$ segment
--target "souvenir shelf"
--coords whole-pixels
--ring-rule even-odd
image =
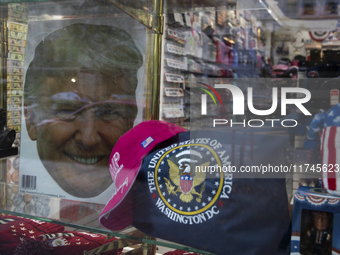
[[[23,90],[25,59],[28,55],[26,46],[30,43],[27,38],[29,22],[37,22],[46,21],[46,25],[61,20],[74,20],[81,22],[85,19],[97,18],[103,19],[120,16],[116,13],[110,14],[106,13],[113,5],[120,8],[131,8],[124,10],[131,14],[134,18],[146,26],[150,33],[148,37],[149,56],[145,60],[149,66],[157,66],[157,59],[161,58],[160,54],[153,56],[153,47],[158,48],[154,43],[162,30],[156,20],[151,25],[147,24],[151,15],[148,11],[138,12],[140,2],[133,8],[113,0],[105,2],[106,6],[101,9],[92,1],[80,6],[75,16],[71,15],[73,7],[61,1],[46,1],[4,4],[0,7],[8,14],[1,17],[5,21],[7,38],[1,38],[7,45],[7,51],[2,52],[2,56],[6,56],[6,76],[2,81],[2,91],[6,91],[2,97],[6,98],[7,126],[17,132],[15,145],[20,146],[21,139]],[[156,246],[189,251],[200,253],[211,254],[201,250],[180,245],[142,235],[135,236],[135,228],[130,227],[121,231],[111,231],[103,228],[98,222],[98,218],[105,205],[92,202],[67,200],[37,193],[33,195],[36,181],[35,176],[24,175],[20,182],[20,156],[6,158],[1,160],[0,189],[0,213],[22,217],[56,224],[64,226],[69,230],[85,231],[113,236],[127,240],[133,240],[134,244],[129,241],[114,245],[120,247],[133,246],[136,242],[141,249],[137,249],[133,252],[145,252],[145,246],[150,247],[154,255]],[[184,86],[174,86],[170,85],[183,83],[184,79],[182,74],[178,72],[179,76],[168,76],[170,86],[163,91],[170,98],[182,98],[178,101],[184,105]],[[159,84],[157,80],[158,73],[157,69],[153,69],[144,80],[150,87],[139,92],[141,97],[145,97],[146,91],[154,90]],[[153,116],[157,116],[157,110],[143,104],[147,109],[141,113],[145,119],[149,119]],[[39,6],[55,15],[37,15],[40,11]],[[179,51],[175,44],[169,47],[169,51]],[[24,187],[34,190],[30,193],[22,192]],[[158,1],[155,1],[156,5],[150,4],[150,9],[157,9]],[[170,60],[170,65],[178,65],[178,63]],[[152,97],[150,105],[154,103],[156,97]],[[151,56],[156,60],[147,60]],[[97,254],[93,251],[86,254]],[[64,16],[56,15],[64,12]],[[76,1],[73,5],[81,4]],[[150,71],[145,68],[145,72]]]
[[[221,93],[220,97],[225,104],[216,107],[212,98],[208,97],[207,105],[209,116],[201,116],[201,95],[205,93],[203,89],[207,89],[215,84],[229,84],[234,82],[234,78],[254,78],[259,77],[257,42],[254,31],[255,27],[251,25],[249,13],[246,17],[249,21],[242,17],[243,23],[239,25],[236,18],[237,12],[233,10],[233,5],[231,4],[228,11],[181,12],[168,13],[165,17],[165,26],[163,38],[163,54],[161,83],[160,108],[160,118],[180,125],[189,129],[203,127],[211,123],[212,118],[227,118],[231,116],[231,95],[228,91]],[[173,94],[169,93],[170,87]]]
[[[241,40],[241,44],[246,44],[247,34],[244,26],[238,37],[235,29],[238,25],[236,21],[236,4],[234,0],[222,1],[211,1],[208,9],[206,1],[198,3],[194,6],[178,5],[176,1],[168,2],[168,10],[156,11],[159,0],[152,4],[141,1],[134,1],[135,7],[127,6],[125,1],[107,0],[122,9],[148,28],[148,42],[151,49],[146,52],[151,55],[146,57],[148,62],[148,87],[138,95],[139,97],[150,91],[158,95],[149,98],[149,103],[157,106],[152,109],[148,109],[143,112],[145,119],[158,118],[192,129],[203,127],[213,118],[220,116],[226,117],[231,114],[231,95],[226,92],[220,95],[224,103],[223,107],[215,107],[214,99],[208,98],[208,107],[210,114],[206,117],[201,117],[201,96],[206,85],[212,86],[219,83],[230,83],[232,78],[242,77],[242,72],[249,71],[255,76],[257,72],[253,56],[248,56],[246,51],[242,48],[238,49],[234,46],[237,39]],[[34,176],[25,176],[25,181],[19,182],[19,157],[5,159],[2,163],[3,168],[0,185],[1,213],[7,214],[64,225],[70,229],[84,230],[89,232],[106,234],[112,236],[137,241],[141,243],[206,254],[210,253],[189,247],[143,236],[137,237],[131,233],[136,229],[130,228],[121,231],[109,231],[99,225],[98,218],[104,205],[90,202],[69,200],[37,194],[33,195],[20,192],[20,188],[26,185],[33,189],[35,181]],[[16,144],[20,146],[21,130],[24,71],[24,61],[27,54],[26,47],[28,27],[27,22],[30,17],[28,5],[31,6],[33,21],[37,22],[47,19],[50,24],[55,20],[82,19],[95,17],[104,19],[112,16],[104,12],[98,12],[95,6],[83,4],[80,8],[91,8],[87,13],[82,9],[74,17],[68,8],[65,16],[52,15],[36,16],[40,5],[57,15],[66,5],[57,1],[35,1],[30,3],[9,5],[7,22],[8,34],[7,81],[6,87],[7,107],[7,125],[18,132]],[[211,28],[215,30],[220,36],[213,41]],[[158,48],[162,29],[164,31],[163,44]],[[174,6],[191,11],[179,12],[173,10]],[[214,11],[226,6],[230,9],[226,11]],[[162,67],[161,77],[159,82],[159,72],[158,65]],[[164,29],[160,27],[164,15]]]

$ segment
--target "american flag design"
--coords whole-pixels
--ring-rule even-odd
[[[302,201],[304,201],[305,200],[305,196],[297,194],[295,194],[295,199]]]
[[[326,190],[333,195],[340,196],[340,171],[339,167],[340,163],[340,127],[336,126],[324,127],[321,137],[321,145],[322,167],[322,173],[323,185]],[[327,167],[327,171],[323,170]]]
[[[192,177],[189,175],[182,175],[180,178],[180,187],[182,191],[186,194],[188,194],[191,190],[193,186],[193,177]]]
[[[340,126],[340,104],[338,104],[334,106],[327,112],[321,113],[315,115],[310,125],[307,137],[309,140],[313,140],[318,139],[318,135],[320,131],[322,131],[323,128],[328,127],[336,126]]]
[[[339,199],[329,199],[328,202],[330,204],[335,205],[339,203],[340,201]]]
[[[320,206],[327,203],[328,199],[327,201],[327,198],[320,197],[316,196],[307,196],[306,199],[309,203],[314,204],[312,205]]]
[[[144,149],[148,147],[154,140],[154,139],[150,136],[144,140],[141,144]]]

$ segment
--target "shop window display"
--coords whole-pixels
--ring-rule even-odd
[[[129,239],[145,244],[132,246],[136,253],[180,254],[186,251],[200,254],[340,254],[338,243],[338,163],[339,47],[339,1],[307,0],[276,2],[272,0],[248,1],[154,1],[86,0],[82,1],[47,1],[0,4],[2,52],[1,57],[1,106],[6,112],[4,122],[8,128],[16,132],[12,148],[18,148],[18,155],[3,158],[1,166],[1,206],[3,229],[10,230],[7,219],[18,216],[34,220],[52,221],[68,228],[49,233],[58,235],[29,242],[21,229],[12,250],[22,251],[39,243],[41,249],[54,247],[52,243],[65,248],[74,241],[66,232],[78,235],[77,230],[122,237],[121,241],[103,237],[91,248],[114,253],[134,244]],[[90,255],[100,252],[81,247]],[[78,239],[93,237],[88,233]],[[201,168],[209,171],[198,173]]]

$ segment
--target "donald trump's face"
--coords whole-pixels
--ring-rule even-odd
[[[40,92],[39,101],[35,109],[27,113],[27,128],[30,138],[37,141],[38,154],[45,168],[62,189],[74,196],[86,198],[96,196],[106,190],[112,182],[108,167],[111,151],[120,136],[132,128],[134,119],[129,112],[133,106],[122,92],[120,87],[113,83],[111,78],[105,75],[80,72],[74,77],[68,77],[64,84],[59,84],[52,76],[45,79],[45,89]],[[123,79],[116,79],[116,83],[124,83]]]
[[[39,43],[35,49],[34,57],[26,71],[24,90],[24,101],[26,126],[30,139],[36,142],[38,154],[44,166],[50,175],[63,190],[73,196],[84,198],[94,197],[99,195],[109,187],[112,182],[109,169],[109,159],[112,149],[121,135],[133,127],[133,123],[137,114],[135,91],[138,83],[137,73],[143,62],[143,58],[127,31],[111,26],[76,23],[57,30],[48,35]]]

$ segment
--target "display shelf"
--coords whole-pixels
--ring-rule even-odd
[[[183,74],[192,74],[204,77],[211,78],[231,78],[233,77],[229,77],[220,75],[207,75],[203,73],[201,73],[190,71],[182,71]]]
[[[185,246],[178,244],[168,242],[164,240],[153,240],[127,234],[137,230],[131,226],[120,231],[112,231],[102,228],[98,222],[98,217],[102,210],[95,210],[92,214],[85,217],[76,221],[68,220],[61,220],[34,215],[33,211],[30,213],[23,213],[17,212],[13,209],[9,210],[1,208],[0,213],[22,217],[56,224],[64,226],[71,230],[82,231],[93,233],[97,233],[122,238],[139,242],[147,244],[160,246],[169,248],[182,250],[190,252],[194,252],[203,254],[214,255],[211,253],[190,247]],[[1,182],[0,183],[1,190],[5,190],[9,186],[13,185]],[[4,207],[6,207],[6,200],[3,196],[0,199],[0,204]],[[77,201],[71,202],[71,205],[77,205]],[[101,207],[103,205],[98,205]]]
[[[253,233],[270,233],[263,226],[278,215],[272,212],[254,231],[238,226],[248,222],[259,224],[257,214],[264,215],[278,203],[269,203],[265,206],[260,206],[267,195],[275,195],[265,186],[260,185],[257,199],[249,199],[255,192],[239,194],[239,178],[232,179],[237,184],[231,188],[228,173],[218,182],[203,181],[214,186],[219,186],[225,200],[214,200],[208,207],[200,201],[204,196],[208,200],[217,192],[204,184],[197,184],[196,190],[188,182],[176,183],[171,179],[168,168],[162,168],[164,179],[148,178],[157,175],[157,171],[151,172],[149,166],[147,178],[142,180],[143,189],[133,201],[135,217],[133,224],[141,229],[148,225],[156,237],[136,236],[130,232],[137,231],[132,225],[118,231],[111,231],[101,226],[98,221],[106,203],[126,187],[115,179],[123,166],[122,154],[110,159],[110,152],[122,135],[140,122],[152,119],[162,119],[191,130],[204,129],[214,138],[202,137],[206,143],[217,142],[227,139],[226,146],[215,154],[236,168],[249,164],[256,167],[269,162],[273,165],[280,165],[284,161],[282,148],[290,138],[286,128],[278,127],[265,123],[264,127],[250,126],[248,121],[251,117],[258,122],[269,117],[283,117],[275,112],[269,116],[251,114],[246,101],[251,101],[256,110],[268,110],[272,105],[272,88],[291,85],[292,79],[283,79],[279,82],[265,78],[271,75],[271,64],[281,57],[275,49],[285,43],[285,54],[292,56],[292,39],[277,40],[280,22],[259,1],[211,0],[194,1],[190,0],[99,0],[56,1],[45,0],[3,0],[2,10],[9,11],[7,30],[10,40],[3,56],[10,55],[2,62],[7,72],[2,80],[8,79],[1,96],[7,101],[7,125],[16,130],[21,143],[13,145],[21,147],[20,157],[11,158],[6,154],[1,166],[0,199],[1,213],[65,226],[69,230],[103,234],[150,245],[204,254],[213,254],[200,249],[211,249],[221,245],[219,254],[223,254],[229,243],[224,244],[224,240],[234,240],[239,248],[258,250],[259,242],[263,242],[264,252],[272,243],[263,238],[257,241]],[[50,93],[48,88],[30,90],[32,94],[25,98],[26,78],[42,40],[48,49],[49,34],[76,23],[99,24],[124,28],[132,37],[115,48],[110,48],[115,43],[100,37],[87,36],[75,44],[70,44],[71,55],[63,43],[53,45],[63,53],[57,57],[71,56],[84,45],[93,46],[81,65],[100,65],[111,53],[119,55],[114,60],[126,67],[140,57],[124,56],[126,43],[133,41],[134,53],[141,51],[141,67],[135,77],[118,64],[119,73],[113,73],[111,67],[107,65],[100,70],[110,70],[110,75],[99,82],[87,83],[90,92],[84,95],[74,88],[75,81],[92,81],[81,76],[87,73],[72,66],[64,67],[49,61],[41,62],[40,70],[64,68],[59,80],[70,86]],[[63,133],[74,131],[72,124],[89,116],[96,120],[106,114],[107,119],[102,118],[99,122],[81,122],[76,128],[100,128],[97,134],[103,135],[106,144],[97,147],[87,145],[78,151],[79,140],[69,143],[58,157],[57,142],[70,142],[76,135],[66,137]],[[74,119],[63,118],[69,111],[52,111],[47,103],[66,101],[81,101],[84,107],[71,112]],[[245,102],[235,103],[238,98],[227,89],[209,90],[216,84],[227,84],[237,86],[243,93]],[[290,196],[300,183],[295,180],[318,176],[301,173],[292,175],[287,192]],[[96,186],[98,176],[113,182],[98,193],[88,195],[89,190]],[[111,126],[104,126],[117,113],[113,108],[132,104],[134,109],[126,109]],[[308,159],[304,152],[294,150],[291,164],[305,163]],[[32,129],[35,107],[42,112],[41,116],[52,114],[53,118],[42,120]],[[237,121],[239,126],[220,126],[216,128],[214,118]],[[114,81],[115,85],[123,84],[121,92],[117,85],[114,90],[100,88],[107,80]],[[180,168],[184,167],[185,154],[177,156],[173,149],[173,156],[182,161],[171,162]],[[176,243],[156,238],[161,236],[160,232],[176,236]],[[233,110],[244,103],[243,116],[232,116]],[[89,175],[92,165],[107,156],[107,161],[97,165],[93,174]],[[26,7],[14,5],[12,10],[4,4],[25,2]],[[137,80],[136,91],[130,91],[130,79]],[[226,218],[223,214],[231,211],[239,201],[241,206]],[[121,100],[111,108],[101,102]],[[151,211],[138,215],[137,205]],[[162,207],[162,201],[156,197],[168,195],[164,202],[170,208]],[[48,149],[56,157],[41,158]],[[247,96],[248,88],[253,88],[252,102]],[[186,196],[188,189],[196,191],[191,199]],[[235,227],[229,231],[221,232],[229,223]],[[280,231],[285,229],[269,224],[269,229]],[[100,93],[105,94],[100,102],[93,96]],[[148,207],[145,198],[150,199],[155,207]],[[252,208],[238,215],[246,204]],[[213,218],[216,211],[216,217],[207,225],[198,225]],[[291,36],[297,31],[284,28]],[[242,228],[244,232],[241,237],[235,237]],[[78,73],[68,78],[71,69]],[[38,105],[43,97],[47,105]],[[162,220],[151,224],[147,219]],[[122,31],[114,40],[126,35]],[[339,30],[331,36],[339,38]],[[320,53],[318,60],[328,57]],[[32,107],[26,107],[29,100],[33,102]],[[267,71],[262,68],[268,59]],[[96,154],[85,148],[95,148]],[[150,191],[154,188],[159,190],[157,194]],[[34,134],[38,129],[45,134]],[[88,138],[100,137],[93,133]],[[309,52],[304,50],[302,54],[308,56]],[[202,114],[205,105],[207,115]],[[143,174],[141,166],[138,178]],[[194,214],[193,207],[200,213]],[[184,204],[184,210],[177,201]],[[100,151],[107,145],[108,150]],[[222,220],[215,221],[218,215]],[[131,99],[135,94],[136,102]],[[85,70],[93,74],[92,69]],[[4,152],[0,150],[0,159]],[[59,175],[54,172],[62,170]],[[173,19],[167,23],[168,17]],[[229,188],[231,193],[225,193]],[[284,209],[284,205],[277,212]]]

